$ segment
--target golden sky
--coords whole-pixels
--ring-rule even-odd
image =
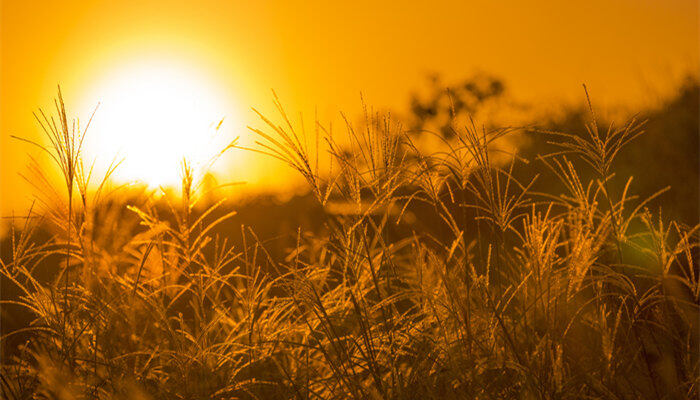
[[[699,62],[698,0],[472,1],[379,2],[275,1],[56,1],[3,0],[1,13],[0,184],[3,215],[25,203],[30,194],[18,174],[26,169],[28,145],[10,139],[10,134],[36,139],[40,136],[31,112],[50,103],[57,83],[61,83],[68,106],[86,119],[86,104],[100,100],[99,90],[119,72],[147,60],[148,65],[178,65],[215,88],[226,117],[226,134],[246,136],[245,124],[259,125],[249,108],[253,106],[266,112],[271,109],[271,89],[275,89],[288,109],[312,115],[316,108],[323,119],[340,111],[358,111],[360,91],[374,105],[398,109],[406,106],[408,94],[422,83],[427,72],[441,72],[447,81],[460,79],[475,71],[487,71],[503,78],[515,98],[537,102],[581,100],[581,83],[586,82],[600,105],[633,105],[651,101],[688,70],[697,71]],[[275,184],[275,168],[269,168],[247,156],[239,156],[232,179]]]

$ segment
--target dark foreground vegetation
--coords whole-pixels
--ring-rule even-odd
[[[697,83],[691,83],[661,111],[649,113],[649,122],[634,120],[614,125],[598,120],[592,108],[567,114],[570,120],[528,130],[529,144],[515,154],[502,145],[510,135],[524,135],[521,130],[486,128],[450,109],[452,116],[434,135],[442,145],[430,154],[417,145],[419,133],[369,110],[363,124],[330,134],[321,123],[304,133],[282,110],[274,122],[263,117],[257,150],[282,160],[304,177],[310,194],[281,205],[272,200],[238,205],[205,196],[185,163],[180,195],[159,199],[97,188],[80,159],[81,132],[74,130],[60,100],[54,118],[40,119],[53,145],[48,148],[64,177],[64,187],[52,189],[38,168],[33,181],[42,189],[33,216],[17,220],[2,249],[2,398],[257,399],[505,399],[674,399],[697,398],[700,381],[697,199]],[[438,112],[415,103],[416,114]],[[330,153],[331,164],[318,159]]]

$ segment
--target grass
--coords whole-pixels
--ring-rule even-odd
[[[426,155],[408,131],[388,116],[365,109],[365,123],[358,127],[348,122],[342,135],[317,122],[310,133],[290,120],[277,99],[280,125],[261,115],[264,128],[252,130],[260,140],[254,150],[283,161],[302,175],[322,212],[322,230],[285,232],[297,243],[280,256],[250,227],[241,227],[240,241],[219,232],[235,214],[224,200],[207,204],[187,163],[183,163],[182,196],[131,202],[119,190],[107,193],[105,184],[91,184],[92,173],[82,164],[80,150],[85,131],[69,121],[59,92],[55,119],[41,114],[39,120],[51,143],[48,151],[64,177],[64,188],[53,188],[36,162],[32,168],[41,210],[11,230],[11,252],[3,255],[0,269],[5,285],[21,292],[16,298],[3,298],[3,308],[22,309],[31,314],[31,324],[3,335],[2,388],[3,398],[259,399],[371,399],[569,399],[674,399],[698,397],[699,364],[697,227],[670,220],[646,207],[648,200],[633,197],[631,181],[614,175],[616,156],[642,132],[643,125],[633,120],[619,128],[599,129],[592,107],[586,136],[541,130],[560,151],[528,160],[500,151],[498,142],[514,130],[480,128],[476,121],[454,125],[441,150]],[[539,175],[555,175],[562,184],[545,192],[533,190]],[[44,241],[36,232],[47,224],[55,234]],[[628,182],[620,193],[610,192],[613,179]],[[592,169],[595,179],[581,179],[580,164]]]

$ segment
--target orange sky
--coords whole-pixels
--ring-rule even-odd
[[[635,105],[653,100],[688,70],[697,71],[699,63],[698,0],[480,1],[379,2],[375,1],[332,2],[320,1],[132,1],[2,1],[1,28],[0,152],[1,208],[3,215],[25,203],[30,194],[18,174],[26,169],[28,146],[8,138],[12,134],[30,138],[40,137],[30,112],[52,99],[57,82],[62,85],[68,105],[85,102],[86,95],[107,70],[117,69],[125,61],[142,57],[181,60],[193,66],[230,95],[234,118],[227,128],[232,134],[245,135],[245,124],[259,125],[248,108],[253,106],[270,111],[270,88],[274,88],[289,109],[312,115],[316,107],[323,118],[343,109],[351,114],[358,109],[360,91],[374,106],[405,108],[408,94],[422,83],[427,72],[442,72],[447,81],[461,79],[477,69],[502,76],[514,97],[537,102],[572,101],[581,99],[581,83],[586,82],[600,105]],[[237,178],[274,184],[274,169],[247,162],[237,165]]]

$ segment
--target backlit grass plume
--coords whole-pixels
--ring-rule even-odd
[[[646,200],[634,196],[630,178],[615,176],[615,158],[642,130],[636,122],[600,131],[594,113],[586,136],[550,131],[558,150],[529,161],[495,146],[517,130],[453,124],[441,150],[431,153],[422,148],[394,118],[366,107],[363,121],[355,125],[346,118],[342,135],[316,120],[312,134],[290,119],[276,97],[282,125],[262,114],[263,127],[251,129],[258,139],[255,150],[288,164],[305,179],[314,205],[294,210],[319,222],[306,228],[273,223],[277,238],[260,237],[254,226],[233,223],[241,216],[228,200],[205,197],[189,163],[183,162],[181,194],[160,198],[119,189],[104,197],[90,190],[90,169],[82,166],[81,149],[85,131],[70,123],[59,91],[55,116],[37,115],[50,144],[41,148],[50,154],[64,178],[65,190],[54,188],[37,164],[33,164],[44,210],[12,229],[10,251],[1,258],[0,271],[4,286],[19,294],[2,300],[3,310],[28,316],[26,325],[3,333],[2,398],[261,399],[640,399],[697,398],[700,373],[698,311],[700,284],[698,268],[698,228],[667,219]],[[561,189],[534,190],[537,179],[546,175],[560,181]],[[612,179],[626,181],[620,194],[610,192]],[[283,248],[272,248],[275,240],[283,240]]]

